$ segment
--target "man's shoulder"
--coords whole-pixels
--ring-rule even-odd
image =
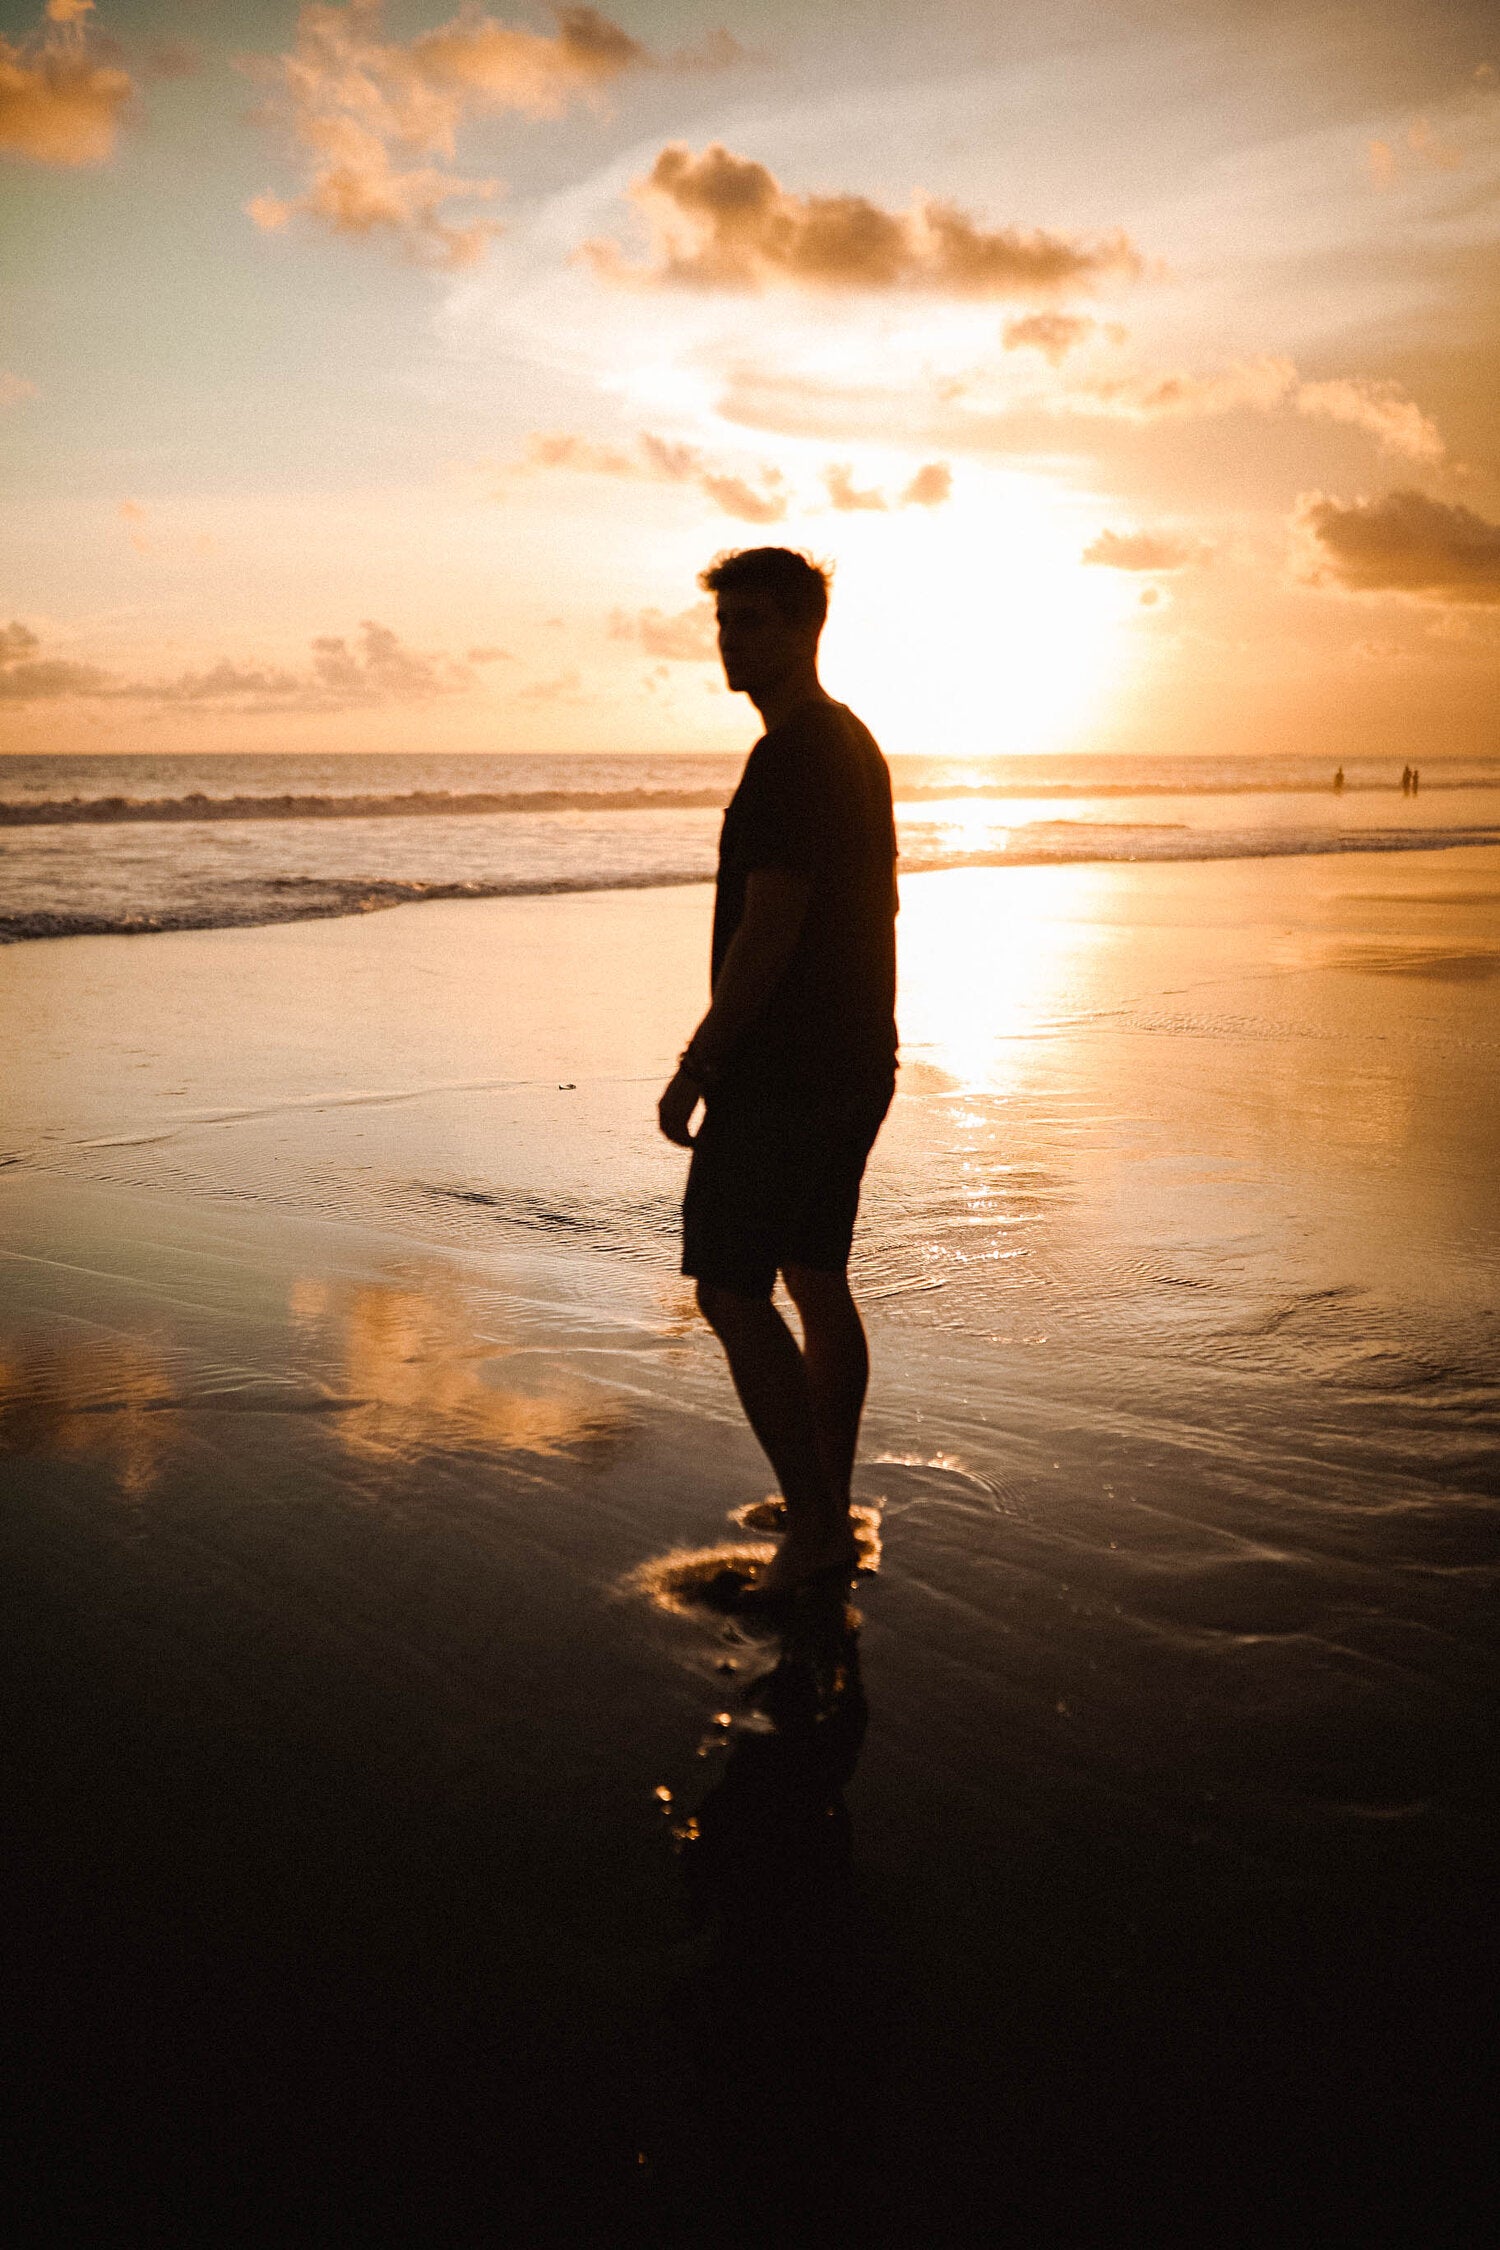
[[[801,758],[844,758],[850,755],[879,756],[879,748],[867,727],[847,706],[826,697],[802,704],[763,736],[751,756],[762,755],[766,764]]]

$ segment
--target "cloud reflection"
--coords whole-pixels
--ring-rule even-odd
[[[476,1329],[473,1305],[450,1278],[436,1273],[421,1280],[342,1282],[308,1279],[293,1285],[289,1307],[293,1323],[322,1356],[332,1354],[338,1387],[350,1400],[336,1427],[349,1452],[382,1458],[445,1450],[503,1450],[550,1456],[612,1449],[630,1427],[627,1409],[576,1374],[561,1353],[523,1353]]]
[[[122,1339],[108,1338],[83,1344],[14,1343],[0,1363],[0,1459],[97,1455],[109,1462],[119,1497],[134,1501],[148,1495],[177,1436],[178,1406],[166,1358],[148,1348]]]

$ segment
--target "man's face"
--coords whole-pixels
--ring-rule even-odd
[[[731,691],[751,693],[774,685],[816,650],[817,634],[810,626],[790,623],[770,595],[762,590],[724,590],[717,597],[718,641],[727,684]]]

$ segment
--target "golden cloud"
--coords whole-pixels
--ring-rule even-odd
[[[1081,562],[1134,572],[1163,572],[1179,570],[1208,559],[1209,551],[1201,545],[1164,534],[1147,532],[1119,533],[1106,528],[1082,553]]]
[[[444,654],[427,654],[410,649],[388,628],[366,619],[353,646],[342,635],[314,638],[310,667],[300,671],[222,659],[203,671],[187,671],[167,680],[128,680],[92,666],[61,659],[38,659],[38,637],[18,620],[0,628],[0,702],[22,704],[73,697],[154,703],[161,706],[218,704],[243,710],[334,710],[363,705],[420,700],[466,690],[477,684],[469,665]],[[504,653],[497,651],[477,654],[476,661]]]
[[[901,505],[933,507],[946,503],[951,496],[953,480],[951,467],[942,461],[922,465],[915,473],[901,496]]]
[[[952,493],[952,470],[945,462],[932,462],[919,467],[893,504],[879,488],[860,488],[854,484],[852,467],[846,463],[832,463],[823,468],[822,479],[831,505],[838,512],[886,512],[891,506],[906,507],[916,505],[931,508],[945,504]]]
[[[1297,390],[1298,376],[1294,362],[1282,356],[1265,355],[1203,372],[1173,372],[1163,375],[1098,378],[1080,385],[1064,395],[1062,403],[1084,411],[1101,410],[1139,419],[1178,416],[1217,416],[1239,411],[1269,412],[1285,404]]]
[[[106,675],[94,667],[59,659],[40,659],[37,654],[41,645],[39,637],[21,621],[15,620],[0,626],[0,702],[17,704],[55,700],[65,696],[99,694],[108,686]]]
[[[47,27],[17,46],[0,36],[0,150],[40,163],[80,168],[105,162],[113,152],[121,111],[135,89],[127,72],[95,58],[88,48],[86,18],[92,11],[92,0],[51,0],[46,12]]]
[[[876,489],[861,489],[854,486],[852,469],[849,464],[830,464],[823,470],[823,479],[832,507],[839,512],[886,511],[888,503],[883,493]]]
[[[772,465],[760,465],[755,483],[711,459],[698,447],[642,431],[635,441],[635,451],[600,445],[567,433],[535,433],[529,440],[524,466],[697,486],[722,511],[741,520],[763,524],[783,520],[788,510],[781,472]]]
[[[39,395],[37,387],[34,383],[8,370],[0,369],[0,410],[16,405],[26,399]]]
[[[520,469],[566,470],[581,474],[694,485],[726,514],[751,523],[769,524],[785,520],[794,497],[781,470],[765,462],[747,475],[716,461],[694,445],[642,431],[631,448],[597,443],[570,433],[533,433]],[[952,496],[952,470],[945,462],[935,461],[920,465],[895,502],[877,487],[857,487],[851,463],[828,463],[820,474],[828,503],[838,512],[886,512],[893,506],[939,507]]]
[[[1037,350],[1054,366],[1059,365],[1068,352],[1087,339],[1097,325],[1091,318],[1056,312],[1040,312],[1008,321],[1002,331],[1003,348],[1010,351],[1026,348]]]
[[[1299,413],[1346,423],[1366,430],[1385,451],[1401,454],[1418,461],[1441,461],[1446,449],[1438,429],[1397,384],[1337,379],[1299,384],[1294,400]]]
[[[799,197],[784,188],[766,166],[714,143],[698,155],[677,142],[661,150],[650,173],[630,191],[646,220],[652,244],[646,263],[632,264],[614,240],[585,243],[582,254],[602,277],[623,283],[752,292],[774,283],[822,291],[925,292],[960,298],[1028,298],[1140,273],[1142,260],[1122,232],[1091,245],[1057,234],[1008,228],[986,230],[953,204],[923,200],[909,213],[890,213],[859,194]]]
[[[447,24],[404,43],[381,37],[382,0],[349,0],[347,6],[303,5],[293,51],[245,65],[272,88],[266,116],[282,126],[305,170],[306,186],[295,196],[258,195],[245,206],[257,226],[276,231],[300,214],[343,236],[387,234],[422,261],[451,268],[474,261],[498,229],[491,219],[449,217],[448,205],[494,198],[502,184],[491,178],[466,178],[451,170],[458,130],[468,116],[516,112],[536,118],[554,118],[576,101],[595,99],[614,78],[648,60],[645,48],[591,6],[555,10],[557,31],[550,35],[507,24],[470,7]]]
[[[1395,382],[1351,378],[1305,381],[1290,358],[1266,355],[1202,373],[1096,379],[1063,394],[1056,404],[1087,410],[1092,407],[1138,419],[1179,416],[1220,416],[1242,411],[1269,413],[1288,407],[1307,417],[1341,422],[1364,430],[1385,451],[1423,462],[1439,461],[1446,449],[1436,426]]]
[[[1303,496],[1292,520],[1300,547],[1299,572],[1306,582],[1358,593],[1398,592],[1456,605],[1500,604],[1500,527],[1463,506],[1435,500],[1414,489],[1402,489],[1375,500],[1357,500],[1348,506],[1318,493]]]
[[[704,600],[673,616],[654,608],[646,608],[634,614],[618,611],[611,615],[610,632],[612,638],[639,642],[648,654],[667,661],[706,661],[714,659],[717,653],[714,605]]]

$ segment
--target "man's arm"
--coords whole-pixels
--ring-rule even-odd
[[[693,1060],[710,1078],[729,1058],[744,1033],[764,1010],[789,964],[802,929],[813,887],[809,877],[781,868],[757,869],[748,876],[744,909],[715,984],[712,1005],[688,1043]],[[661,1097],[658,1120],[665,1136],[680,1146],[691,1145],[690,1120],[705,1087],[689,1068],[680,1066]]]

